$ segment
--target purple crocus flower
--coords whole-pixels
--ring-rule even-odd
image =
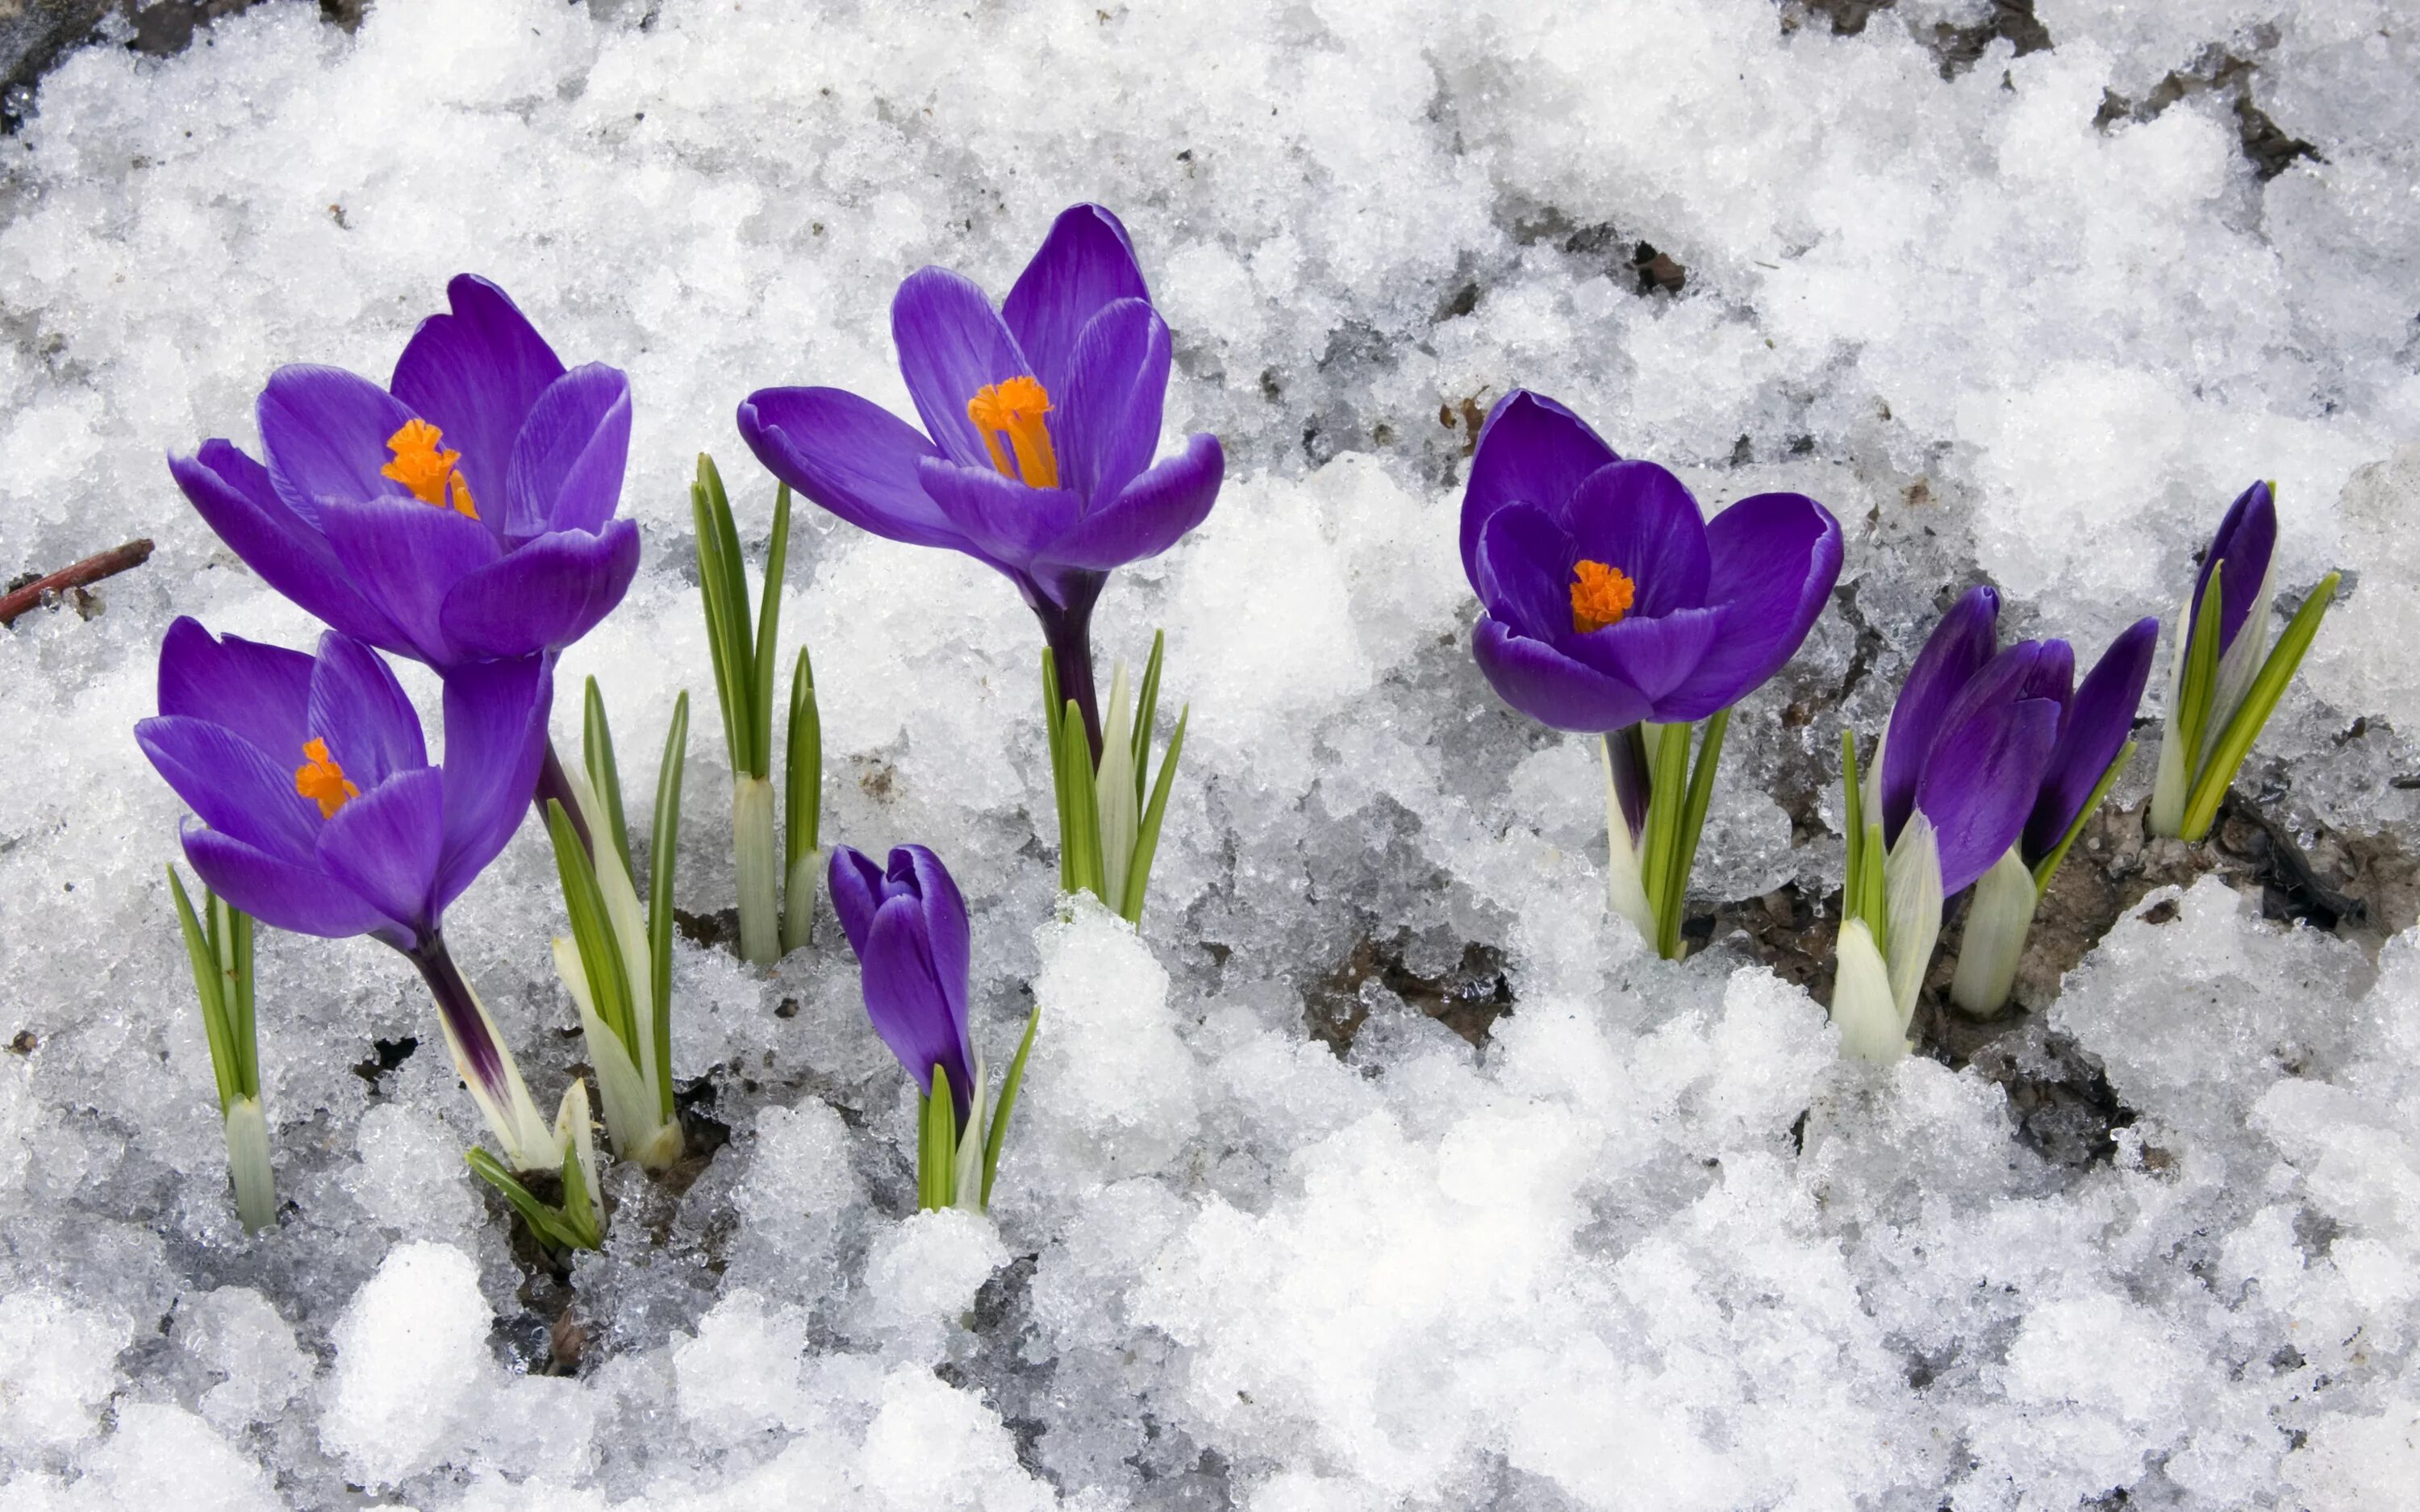
[[[1570,731],[1605,733],[1644,721],[1688,723],[1727,708],[1776,672],[1803,641],[1837,579],[1842,554],[1840,527],[1826,509],[1803,494],[1771,493],[1744,498],[1707,522],[1685,486],[1660,465],[1623,460],[1577,416],[1551,398],[1516,390],[1494,407],[1480,435],[1462,506],[1461,546],[1466,574],[1485,608],[1473,634],[1473,652],[1482,672],[1505,702],[1543,722]]]
[[[970,946],[968,916],[958,887],[934,853],[919,844],[892,848],[886,871],[854,847],[835,847],[828,874],[835,912],[861,964],[862,999],[876,1032],[928,1098],[936,1065],[946,1072],[960,1129],[965,1129],[971,1106],[977,1067],[969,1026]]]
[[[1215,436],[1193,434],[1174,455],[1154,463],[1171,361],[1170,331],[1153,306],[1125,227],[1107,208],[1082,204],[1064,210],[998,310],[972,280],[932,266],[909,275],[892,301],[892,334],[922,431],[861,396],[834,388],[769,388],[752,393],[737,411],[741,435],[768,470],[833,515],[889,539],[963,551],[1009,576],[1042,622],[1064,695],[1078,701],[1097,760],[1101,739],[1091,663],[1089,620],[1109,571],[1162,553],[1208,515],[1223,475],[1223,453]]]
[[[2267,585],[2277,535],[2277,524],[2273,498],[2268,482],[2255,482],[2235,500],[2224,516],[2197,574],[2195,590],[2183,625],[2187,640],[2197,625],[2206,591],[2212,576],[2222,565],[2218,655],[2221,659],[2234,644]]]
[[[568,371],[501,288],[464,274],[448,285],[452,313],[425,319],[400,357],[388,388],[334,367],[289,364],[272,375],[256,406],[264,461],[218,438],[169,465],[190,501],[225,543],[269,584],[345,635],[440,668],[556,650],[579,639],[619,602],[636,571],[640,543],[635,524],[616,517],[631,418],[628,384],[620,370],[594,363]]]
[[[178,618],[163,639],[159,673],[159,716],[138,723],[135,737],[158,771],[203,822],[181,836],[187,858],[213,890],[263,923],[331,939],[367,933],[409,956],[429,983],[464,1075],[517,1160],[545,1164],[551,1140],[484,1011],[445,950],[442,913],[509,841],[537,779],[551,692],[551,659],[541,655],[458,667],[444,680],[445,760],[430,763],[418,717],[392,671],[366,643],[337,631],[324,633],[317,656],[210,633],[192,618]]]
[[[2021,855],[2027,868],[2036,867],[2053,852],[2082,815],[2086,802],[2127,741],[2150,672],[2159,631],[2155,615],[2139,620],[2118,636],[2061,707],[2059,724],[2031,812],[2021,834]]]

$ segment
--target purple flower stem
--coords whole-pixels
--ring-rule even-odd
[[[412,948],[403,951],[420,972],[430,990],[442,1018],[461,1048],[471,1070],[484,1088],[500,1095],[506,1085],[503,1054],[489,1034],[488,1022],[439,933],[433,929]]]
[[[551,798],[560,802],[583,850],[593,858],[595,848],[587,828],[581,806],[576,802],[566,774],[549,737],[538,779],[532,801],[542,825],[546,821],[546,805]]]
[[[1102,755],[1103,742],[1090,639],[1090,621],[1098,590],[1096,585],[1090,591],[1071,594],[1072,603],[1063,607],[1044,598],[1035,605],[1053,660],[1061,699],[1076,701],[1082,716],[1094,763],[1096,770]]]

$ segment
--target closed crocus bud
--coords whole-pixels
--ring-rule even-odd
[[[860,961],[862,1000],[876,1031],[927,1098],[932,1095],[936,1066],[944,1072],[961,1132],[965,1129],[976,1086],[977,1061],[969,1033],[970,951],[968,914],[956,884],[933,852],[920,844],[892,848],[886,868],[845,844],[833,849],[828,873],[834,912]]]

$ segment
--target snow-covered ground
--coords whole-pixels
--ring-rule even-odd
[[[1236,0],[1062,6],[381,0],[350,36],[303,4],[261,5],[163,63],[93,47],[59,67],[0,156],[0,576],[49,569],[138,534],[159,553],[98,590],[100,615],[37,611],[0,635],[0,1501],[11,1509],[346,1507],[1463,1509],[2409,1507],[2420,1480],[2420,935],[2279,925],[2216,874],[2136,906],[1984,1064],[1843,1065],[1820,1006],[1728,930],[1684,965],[1654,961],[1605,909],[1595,756],[1503,710],[1471,669],[1454,518],[1474,420],[1510,385],[1553,393],[1715,501],[1778,486],[1818,495],[1849,527],[1843,605],[1738,719],[1699,872],[1701,902],[1820,897],[1841,866],[1827,765],[1844,718],[1870,734],[1945,590],[1995,580],[2018,628],[2091,645],[2182,593],[2197,538],[2253,477],[2278,481],[2288,588],[2344,565],[2350,587],[2242,784],[2284,829],[2395,868],[2420,848],[2419,656],[2420,137],[2420,23],[2400,0],[1985,4],[1471,4]],[[1194,714],[1141,940],[1095,914],[1056,914],[1031,616],[985,568],[802,517],[783,624],[813,645],[826,723],[829,837],[936,846],[974,906],[978,1018],[997,1063],[1032,999],[1046,1015],[991,1223],[912,1210],[912,1098],[857,1009],[854,962],[834,935],[760,980],[722,951],[683,947],[675,1058],[730,1140],[680,1194],[617,1170],[608,1250],[550,1277],[460,1162],[478,1132],[411,973],[374,944],[265,938],[258,1002],[284,1223],[256,1242],[235,1227],[200,1026],[164,887],[179,808],[132,743],[169,618],[301,644],[314,628],[233,561],[176,495],[162,453],[251,431],[251,397],[276,363],[318,360],[380,376],[458,270],[499,279],[567,357],[626,366],[638,409],[627,512],[648,532],[639,585],[564,669],[603,682],[632,786],[645,789],[675,688],[693,693],[683,904],[730,905],[725,777],[687,530],[694,453],[718,455],[760,548],[771,493],[731,428],[737,399],[771,382],[837,382],[907,408],[887,341],[891,290],[925,261],[1005,287],[1058,208],[1089,198],[1120,211],[1178,338],[1169,428],[1225,438],[1230,484],[1206,526],[1104,599],[1103,659],[1168,628],[1170,687]],[[550,1103],[581,1051],[544,940],[561,923],[544,840],[529,827],[450,917],[458,950]],[[2083,1103],[2063,1139],[2034,1118],[2053,1094]]]

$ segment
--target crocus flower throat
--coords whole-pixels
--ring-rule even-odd
[[[296,795],[318,803],[323,820],[333,819],[347,801],[360,796],[359,787],[346,777],[340,764],[332,758],[324,739],[315,736],[303,744],[304,764],[296,769],[294,777]]]
[[[424,420],[415,417],[408,421],[384,442],[394,458],[380,469],[381,475],[404,486],[415,498],[427,504],[451,507],[460,515],[476,520],[479,517],[471,490],[458,468],[460,453],[441,447],[442,431]]]
[[[1575,563],[1569,593],[1574,630],[1577,633],[1590,633],[1619,623],[1628,612],[1634,601],[1637,584],[1620,569],[1601,562],[1584,559]]]
[[[1058,463],[1045,416],[1054,409],[1048,394],[1037,378],[1020,376],[982,387],[967,404],[967,415],[982,435],[993,466],[1000,473],[1034,488],[1059,487]],[[1014,466],[1001,440],[1004,434],[1014,454]]]

